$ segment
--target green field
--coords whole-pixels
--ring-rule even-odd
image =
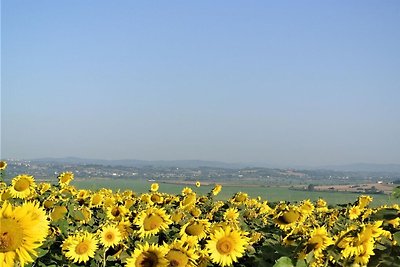
[[[248,193],[250,197],[259,197],[270,202],[282,201],[282,200],[291,202],[300,201],[305,199],[309,199],[313,201],[323,197],[329,204],[343,204],[352,203],[357,200],[359,194],[355,193],[337,192],[328,192],[304,191],[292,190],[286,187],[260,187],[238,186],[231,186],[225,185],[217,198],[222,200],[230,198],[231,196],[240,191]],[[151,184],[150,182],[143,180],[113,179],[89,179],[85,180],[75,180],[72,184],[79,188],[86,189],[96,190],[100,188],[108,188],[114,191],[120,190],[122,191],[128,189],[140,193],[148,192]],[[371,195],[374,199],[372,206],[378,206],[386,204],[400,203],[400,199],[394,199],[388,195]],[[179,194],[186,185],[169,184],[165,183],[159,183],[160,187],[159,192],[174,194]],[[193,185],[189,185],[189,187],[199,194],[205,195],[212,190],[213,186],[202,186],[197,188]]]

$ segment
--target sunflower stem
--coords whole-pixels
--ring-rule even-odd
[[[106,265],[106,249],[104,249],[103,258],[103,267],[107,266]]]

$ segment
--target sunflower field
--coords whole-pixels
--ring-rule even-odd
[[[223,202],[214,198],[224,189],[218,184],[206,195],[198,195],[195,188],[184,187],[179,195],[160,193],[158,183],[150,184],[148,193],[138,194],[131,190],[113,192],[109,189],[87,190],[77,188],[70,183],[74,178],[73,172],[64,172],[58,176],[58,184],[38,182],[29,174],[21,174],[11,179],[9,183],[0,180],[0,266],[133,266],[137,267],[198,266],[272,266],[276,267],[329,266],[400,266],[400,206],[396,204],[372,208],[368,205],[373,201],[370,196],[362,195],[351,204],[331,206],[323,199],[313,202],[307,199],[294,203],[283,201],[271,203],[259,198],[250,198],[245,192],[239,192]],[[7,162],[0,162],[1,175],[6,170]],[[201,186],[199,181],[196,186]]]

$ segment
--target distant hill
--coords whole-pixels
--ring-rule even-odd
[[[396,173],[400,173],[400,164],[382,164],[362,163],[354,163],[356,164],[335,165],[321,166],[320,169],[324,169],[338,171],[351,171],[370,172],[379,172]]]
[[[210,167],[222,168],[231,169],[237,169],[249,167],[254,167],[248,164],[236,163],[229,163],[217,161],[190,160],[170,160],[172,161],[164,160],[151,161],[131,159],[113,160],[91,159],[80,158],[76,157],[66,157],[64,158],[47,158],[33,159],[30,161],[37,162],[62,163],[67,164],[93,164],[115,166],[142,167],[148,166],[159,167],[170,167],[187,168]]]
[[[304,166],[273,166],[269,164],[255,163],[230,163],[218,161],[190,160],[157,160],[153,161],[130,159],[115,160],[93,159],[74,157],[66,157],[62,158],[48,158],[32,159],[32,162],[72,164],[93,164],[110,166],[144,167],[148,166],[157,167],[197,168],[202,167],[233,169],[252,168],[256,167],[274,169],[289,169],[293,168],[299,170],[325,170],[350,172],[387,173],[400,173],[400,164],[380,164],[360,163],[340,165],[328,165],[316,167]]]

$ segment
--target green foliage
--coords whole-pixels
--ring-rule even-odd
[[[392,196],[397,199],[399,199],[400,197],[400,186],[398,186],[394,188],[392,192]]]

